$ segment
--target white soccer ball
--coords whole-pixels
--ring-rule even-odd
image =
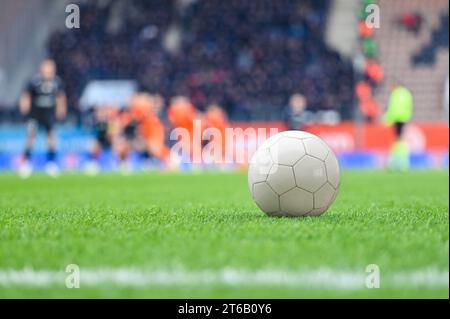
[[[325,142],[315,135],[301,131],[285,131],[272,136],[262,143],[251,159],[248,172],[248,187],[256,204],[262,211],[271,216],[315,216],[323,214],[334,201],[338,192],[340,184],[340,178],[339,165],[335,154]]]

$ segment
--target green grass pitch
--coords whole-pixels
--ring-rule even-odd
[[[416,171],[407,173],[375,171],[347,171],[342,173],[341,189],[336,201],[326,213],[319,217],[293,218],[269,218],[259,211],[248,193],[245,173],[145,173],[128,176],[105,174],[94,177],[66,174],[57,179],[38,174],[25,181],[11,174],[0,175],[0,297],[77,297],[198,298],[219,297],[282,298],[353,297],[357,298],[424,297],[448,298],[448,284],[432,275],[437,272],[449,275],[449,206],[448,171]],[[376,263],[380,269],[380,289],[369,289],[364,286],[327,285],[324,278],[320,284],[289,284],[246,281],[241,273],[242,284],[209,280],[198,282],[133,284],[112,282],[83,282],[83,270],[95,271],[125,269],[144,271],[182,271],[189,275],[205,272],[217,273],[227,269],[244,270],[249,274],[263,270],[300,274],[310,271],[317,273],[320,269],[328,269],[332,274],[342,272],[365,276],[365,266]],[[75,263],[81,268],[81,288],[69,289],[61,282],[33,284],[33,278],[21,283],[8,283],[7,272],[24,270],[64,272],[66,265]],[[430,279],[423,279],[427,271],[432,272]]]

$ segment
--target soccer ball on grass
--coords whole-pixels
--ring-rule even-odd
[[[270,216],[305,216],[322,215],[334,201],[338,192],[340,184],[340,178],[339,165],[335,155],[328,145],[317,136],[303,131],[286,131],[274,135],[267,139],[255,152],[250,162],[248,173],[248,186],[254,200],[259,208]]]

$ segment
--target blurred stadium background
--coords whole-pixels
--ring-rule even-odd
[[[448,131],[449,5],[447,0],[402,0],[268,1],[214,0],[118,1],[2,0],[0,14],[0,170],[11,170],[17,168],[24,146],[25,136],[24,121],[18,109],[19,96],[44,57],[54,58],[68,98],[68,117],[57,126],[58,162],[64,170],[81,169],[88,158],[90,142],[93,138],[92,109],[106,106],[123,108],[134,90],[160,95],[165,101],[160,115],[164,123],[169,102],[173,96],[184,95],[202,112],[213,102],[224,107],[232,126],[255,127],[299,128],[289,110],[290,97],[296,93],[304,94],[308,113],[308,120],[303,128],[320,136],[335,150],[343,168],[377,168],[385,166],[394,135],[393,129],[383,124],[382,117],[388,102],[389,88],[393,81],[399,81],[411,90],[414,98],[413,120],[406,128],[405,137],[411,149],[411,167],[416,168],[448,168]],[[70,3],[78,3],[81,13],[79,30],[65,28],[66,6]],[[365,9],[370,3],[380,6],[380,28],[370,29],[364,22],[368,14]],[[45,152],[45,138],[39,135],[32,158],[37,168],[44,166]],[[105,170],[114,154],[101,159]]]

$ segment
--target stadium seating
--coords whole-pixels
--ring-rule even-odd
[[[58,63],[72,105],[76,103],[81,91],[87,80],[94,78],[136,78],[144,89],[162,94],[168,97],[177,94],[187,94],[198,107],[202,108],[212,101],[217,101],[226,107],[233,119],[279,119],[290,94],[300,91],[306,95],[310,109],[332,109],[348,113],[352,105],[353,66],[325,45],[323,33],[327,17],[328,1],[226,1],[211,0],[197,2],[182,8],[176,7],[173,1],[150,2],[133,1],[120,8],[115,1],[101,8],[91,1],[82,8],[85,16],[82,29],[54,33],[49,42],[49,50]],[[168,50],[167,39],[170,32],[179,41],[174,49]]]
[[[400,80],[413,92],[415,102],[414,119],[419,120],[440,120],[446,117],[443,106],[443,94],[444,83],[448,75],[449,61],[448,36],[448,0],[432,0],[428,1],[412,0],[398,0],[394,1],[380,0],[379,3],[381,11],[381,26],[375,33],[378,51],[378,58],[385,72],[385,80],[380,86],[375,96],[383,106],[387,104],[390,83],[395,79]],[[400,21],[405,14],[418,16],[422,21],[418,30],[411,32]]]

